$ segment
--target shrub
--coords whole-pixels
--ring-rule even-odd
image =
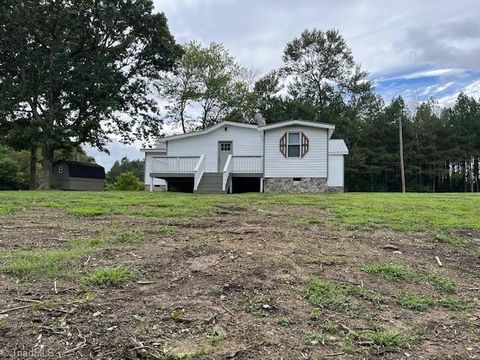
[[[114,190],[131,191],[138,191],[143,190],[143,184],[133,172],[126,172],[119,174],[116,181],[113,187]]]

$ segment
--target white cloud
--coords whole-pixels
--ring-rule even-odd
[[[441,92],[445,90],[455,84],[456,83],[452,81],[437,87],[437,89],[433,92],[437,93]]]
[[[155,0],[156,10],[164,11],[169,21],[172,31],[179,41],[186,41],[194,38],[205,43],[215,41],[224,43],[243,64],[260,72],[268,71],[280,64],[282,51],[286,43],[296,37],[306,28],[318,28],[324,30],[336,27],[343,35],[352,49],[355,57],[368,71],[375,72],[385,69],[416,65],[420,63],[441,63],[446,60],[449,66],[455,67],[454,61],[461,63],[457,67],[464,67],[465,63],[480,65],[474,55],[479,46],[480,33],[478,23],[471,10],[479,7],[477,0],[465,0],[453,2],[449,0],[401,0],[389,1],[387,6],[384,0],[345,1],[309,0],[288,1],[268,0],[259,1],[253,0],[234,1],[206,0]]]
[[[477,99],[480,99],[480,80],[477,80],[466,86],[460,91],[454,93],[443,97],[438,99],[439,106],[440,105],[445,107],[449,107],[452,106],[455,102],[460,92],[462,92],[471,97],[473,97]]]

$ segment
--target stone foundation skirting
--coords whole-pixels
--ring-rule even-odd
[[[264,178],[264,192],[277,193],[323,193],[332,191],[334,192],[343,191],[343,188],[329,188],[327,185],[327,178],[311,178],[305,177],[303,178]]]
[[[166,185],[162,185],[158,186],[154,186],[153,188],[153,191],[166,191]],[[151,186],[149,184],[145,184],[145,191],[149,191],[151,190]]]

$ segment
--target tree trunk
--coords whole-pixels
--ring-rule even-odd
[[[477,192],[479,192],[480,191],[479,186],[480,188],[480,170],[478,167],[478,156],[475,156],[475,161],[473,164],[473,170],[475,173],[475,184],[477,187]]]
[[[51,184],[53,161],[53,156],[54,152],[53,148],[47,145],[46,144],[43,148],[42,154],[43,158],[43,180],[42,189],[46,190],[50,190],[51,188]]]
[[[470,188],[470,192],[474,193],[474,180],[473,163],[472,165],[473,160],[471,157],[469,160],[469,172]]]
[[[37,187],[37,181],[36,177],[37,175],[36,171],[37,159],[37,147],[33,145],[30,149],[30,187],[29,185],[30,190],[35,190]]]
[[[181,106],[180,112],[180,116],[182,129],[184,134],[186,133],[185,120],[184,112],[185,108],[185,104],[182,100],[180,107]]]

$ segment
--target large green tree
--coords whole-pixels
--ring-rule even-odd
[[[165,73],[158,83],[160,92],[168,102],[167,108],[169,117],[172,122],[180,124],[184,133],[198,128],[204,129],[223,120],[235,118],[242,120],[253,115],[253,98],[249,89],[251,74],[232,57],[222,44],[212,43],[206,47],[197,42],[190,42],[183,46],[184,52],[182,58],[177,61],[175,73]]]
[[[294,99],[305,101],[314,106],[311,116],[313,120],[332,122],[338,122],[343,117],[348,116],[347,111],[359,113],[363,108],[364,102],[372,97],[372,84],[367,78],[368,73],[362,70],[354,60],[351,50],[337,30],[331,30],[323,31],[314,29],[304,31],[300,36],[287,43],[283,55],[284,64],[281,70],[287,83],[290,96]]]
[[[151,93],[151,80],[157,78],[161,71],[172,69],[176,59],[182,53],[168,29],[165,16],[161,13],[153,14],[153,0],[21,0],[0,2],[0,120],[7,128],[19,130],[17,126],[9,126],[18,122],[37,142],[42,151],[43,165],[43,187],[49,189],[53,156],[56,149],[66,149],[87,143],[103,150],[110,134],[118,134],[125,142],[137,137],[159,134],[160,125],[157,104]]]

